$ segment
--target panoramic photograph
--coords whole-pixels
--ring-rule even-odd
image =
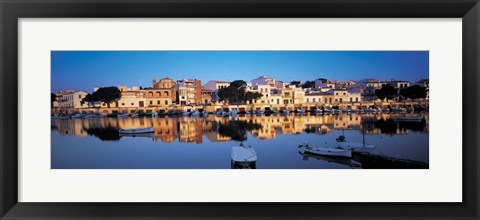
[[[429,169],[429,51],[51,51],[51,169]]]

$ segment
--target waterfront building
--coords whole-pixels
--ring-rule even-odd
[[[216,96],[215,90],[208,89],[204,88],[202,88],[202,104],[205,105],[211,105],[213,101]]]
[[[304,102],[304,103],[309,104],[322,103],[325,101],[321,98],[323,98],[323,94],[319,91],[312,91],[308,93],[305,93]]]
[[[388,82],[390,83],[389,84],[393,87],[398,89],[402,89],[406,88],[410,86],[410,82],[406,81],[392,80]]]
[[[293,92],[292,88],[285,88],[281,90],[282,94],[281,92],[282,100],[282,104],[285,105],[293,104]]]
[[[130,111],[134,111],[140,107],[145,107],[145,103],[146,101],[144,93],[144,90],[139,90],[141,89],[137,86],[136,86],[129,88],[125,86],[119,86],[119,90],[121,91],[121,98],[117,101],[116,101],[114,106],[112,107],[117,107],[122,112],[126,113],[130,113]]]
[[[261,76],[255,79],[251,80],[252,86],[263,85],[270,85],[272,87],[276,87],[276,82],[274,78],[264,76],[264,75]]]
[[[253,91],[253,92],[257,92],[263,95],[262,96],[260,99],[254,101],[255,104],[270,104],[270,95],[272,87],[275,88],[275,87],[270,84],[257,84],[259,83],[252,85]]]
[[[380,89],[383,83],[376,79],[366,78],[368,79],[363,79],[358,82],[355,87],[356,88],[360,91],[361,91],[362,100],[365,101],[373,101],[376,99],[375,96],[375,91],[376,89]]]
[[[360,93],[355,91],[356,90],[337,89],[333,89],[335,90],[332,90],[334,98],[334,102],[337,103],[345,103],[360,102],[361,100],[361,95]]]
[[[202,89],[201,82],[200,80],[192,79],[186,79],[182,80],[178,80],[176,84],[178,104],[183,105],[194,105],[201,104],[202,102]]]
[[[166,111],[168,110],[168,107],[174,103],[174,99],[172,99],[172,90],[168,89],[152,88],[151,88],[144,90],[144,91],[146,102],[148,107],[153,107]]]
[[[299,105],[300,105],[304,102],[305,92],[303,88],[301,87],[297,87],[293,85],[289,86],[292,88],[293,94],[293,103]]]
[[[72,112],[72,111],[77,109],[88,108],[88,104],[86,102],[82,103],[83,98],[85,98],[87,94],[87,93],[83,91],[68,90],[66,91],[61,91],[56,93],[58,105],[58,107],[61,111],[65,113],[68,112]]]

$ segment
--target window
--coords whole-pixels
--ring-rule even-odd
[[[339,102],[343,102],[342,97],[341,99],[340,97]]]
[[[165,100],[165,105],[168,105],[168,100]]]
[[[135,105],[133,104],[135,103],[131,103],[131,106]]]
[[[170,95],[168,93],[168,91],[164,91],[164,95],[166,96]]]
[[[335,94],[338,95],[338,93]]]
[[[309,102],[309,98],[305,99],[308,101],[306,102]]]
[[[313,102],[316,102],[316,98],[313,98]]]
[[[122,106],[125,106],[125,103],[122,103]]]
[[[350,102],[353,102],[353,98],[350,97]]]
[[[343,94],[344,95],[346,95],[345,91]]]
[[[153,103],[152,99],[151,101],[150,99],[150,105],[154,104]]]
[[[157,105],[160,105],[160,100],[157,100]]]
[[[78,95],[78,98],[81,98],[81,95]]]
[[[279,104],[279,99],[277,99],[277,104]]]
[[[358,97],[355,98],[356,101],[354,102],[358,102]]]
[[[338,102],[338,99],[335,99],[335,102]]]

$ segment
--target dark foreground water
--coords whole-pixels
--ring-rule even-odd
[[[259,160],[249,168],[266,169],[342,169],[361,168],[380,169],[399,168],[403,169],[416,168],[428,169],[429,151],[428,114],[419,114],[423,118],[421,122],[401,122],[393,120],[396,115],[391,114],[361,115],[352,114],[330,115],[285,115],[260,116],[240,115],[236,118],[211,116],[205,117],[123,118],[108,118],[52,120],[51,135],[51,169],[232,169],[230,150],[232,146],[237,146],[242,142],[246,145],[251,145],[255,150]],[[307,141],[310,145],[336,147],[336,138],[344,133],[347,140],[362,143],[364,138],[367,144],[372,144],[377,147],[369,154],[354,154],[352,158],[339,158],[304,154],[297,146]],[[133,137],[119,135],[118,128],[152,127],[156,130],[153,134]]]

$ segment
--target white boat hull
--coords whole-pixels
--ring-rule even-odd
[[[349,150],[340,149],[321,147],[306,147],[305,146],[304,151],[309,153],[327,156],[346,157],[352,157],[351,151]]]
[[[231,151],[231,155],[232,161],[237,162],[245,162],[249,163],[250,162],[254,162],[257,160],[257,156],[253,148],[247,148],[243,147],[239,146],[241,147],[232,147]]]
[[[351,150],[355,152],[368,152],[373,150],[374,148],[375,150],[375,145],[365,144],[364,146],[363,143],[351,142],[337,142],[338,147],[347,150]]]
[[[142,128],[126,129],[120,129],[119,132],[121,134],[137,134],[148,133],[152,133],[154,132],[154,128],[152,127],[148,127],[150,128]]]

